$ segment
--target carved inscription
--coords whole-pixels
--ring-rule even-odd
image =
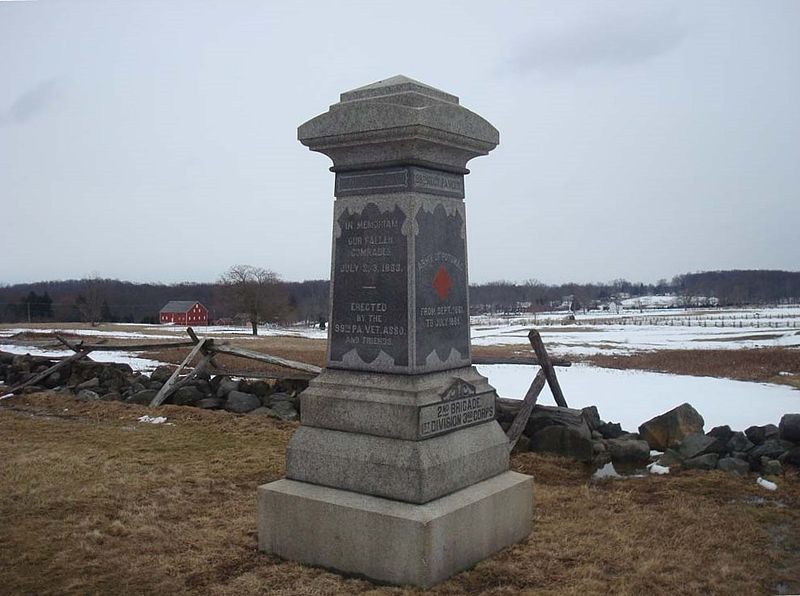
[[[464,365],[469,359],[469,323],[467,299],[467,281],[465,241],[462,235],[464,223],[460,210],[451,210],[449,216],[443,205],[437,205],[432,212],[420,209],[416,217],[419,232],[415,239],[416,261],[416,364],[420,366],[444,366],[454,349],[458,354],[458,362],[450,362],[448,366]]]
[[[419,411],[419,438],[424,438],[441,434],[461,428],[495,419],[495,395],[493,391],[483,393],[441,402],[422,407]]]
[[[345,354],[354,350],[361,362],[355,365],[350,360],[348,366],[357,367],[362,363],[366,369],[379,368],[370,366],[382,352],[392,359],[395,366],[408,366],[407,301],[407,273],[406,268],[407,240],[402,231],[406,216],[397,205],[391,210],[382,212],[375,203],[368,203],[360,213],[345,208],[336,222],[341,232],[334,245],[334,292],[331,327],[330,361],[332,366],[341,363]]]

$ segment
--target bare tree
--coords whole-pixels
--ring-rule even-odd
[[[275,272],[262,268],[249,265],[236,265],[220,276],[220,282],[223,286],[228,299],[234,304],[236,309],[246,314],[250,321],[253,335],[258,335],[258,325],[261,321],[279,316],[286,307],[286,298],[284,289],[278,276]]]
[[[105,298],[102,286],[102,281],[99,277],[96,276],[80,280],[85,284],[83,292],[75,299],[75,306],[78,310],[84,322],[90,322],[93,327],[98,325],[102,312]]]

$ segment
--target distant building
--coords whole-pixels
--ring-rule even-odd
[[[200,325],[208,325],[209,321],[208,310],[202,304],[197,301],[170,301],[160,310],[159,317],[160,324]]]

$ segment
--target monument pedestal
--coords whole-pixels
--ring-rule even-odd
[[[326,368],[301,395],[301,425],[289,443],[285,479],[258,487],[259,549],[282,557],[384,582],[429,587],[528,535],[532,526],[532,478],[509,471],[509,442],[495,419],[496,390],[471,366],[464,177],[468,160],[490,152],[499,142],[499,132],[481,117],[460,106],[457,97],[401,76],[341,94],[341,101],[297,129],[300,142],[332,158],[336,174],[331,277],[331,304]]]
[[[469,567],[507,546],[525,538],[531,531],[533,512],[533,479],[529,476],[507,471],[443,497],[418,505],[302,482],[284,479],[258,487],[258,516],[259,549],[292,560],[394,584],[408,584],[428,588]]]

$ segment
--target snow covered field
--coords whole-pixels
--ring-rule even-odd
[[[527,335],[530,328],[537,326],[550,353],[561,356],[607,354],[627,354],[645,351],[677,349],[736,349],[766,347],[800,347],[800,307],[764,309],[740,309],[666,310],[661,309],[627,312],[619,315],[593,312],[577,315],[575,324],[561,324],[564,313],[544,313],[536,316],[500,318],[494,317],[472,317],[472,344],[480,346],[495,345],[529,345]]]
[[[716,426],[727,424],[736,430],[743,430],[752,425],[777,424],[783,414],[800,412],[800,391],[786,386],[701,377],[609,369],[578,364],[568,368],[557,368],[557,376],[568,404],[575,408],[596,405],[603,420],[621,423],[625,430],[635,432],[640,424],[685,402],[692,404],[704,418],[707,431]],[[478,365],[479,372],[488,378],[501,397],[522,399],[538,370],[537,366],[517,365]],[[546,384],[537,402],[544,405],[556,405]]]

